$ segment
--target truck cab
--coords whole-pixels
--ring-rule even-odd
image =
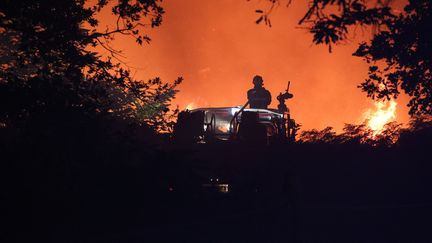
[[[177,122],[174,128],[174,139],[186,142],[205,143],[220,141],[231,141],[264,143],[268,144],[276,140],[289,140],[292,136],[294,131],[295,123],[290,117],[289,112],[281,113],[274,109],[259,109],[245,108],[238,105],[233,107],[205,108],[199,108],[180,112]]]

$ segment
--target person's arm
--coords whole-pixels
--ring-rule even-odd
[[[250,101],[252,93],[252,90],[248,90],[247,93],[247,99]]]
[[[268,95],[267,96],[267,103],[266,101],[268,107],[269,104],[270,105],[272,99],[271,94],[268,90],[266,90]]]

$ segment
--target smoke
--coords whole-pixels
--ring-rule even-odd
[[[148,29],[152,41],[150,45],[139,47],[133,41],[120,38],[113,43],[124,50],[124,55],[128,57],[128,63],[137,68],[136,78],[146,79],[157,76],[166,81],[174,80],[179,76],[184,77],[184,82],[179,87],[180,91],[174,104],[185,109],[189,103],[194,103],[194,107],[209,106],[215,107],[243,105],[246,101],[246,91],[252,87],[252,77],[259,73],[264,79],[264,85],[272,93],[273,101],[270,107],[277,107],[276,95],[286,88],[287,81],[291,80],[291,91],[295,97],[286,102],[294,119],[301,124],[303,129],[334,127],[336,131],[340,131],[345,123],[353,123],[363,116],[361,112],[371,107],[370,100],[356,87],[367,76],[367,65],[360,59],[351,55],[356,49],[357,43],[366,37],[360,33],[348,44],[335,47],[330,55],[326,46],[312,46],[312,35],[304,29],[298,28],[297,22],[305,12],[308,5],[303,1],[295,1],[288,7],[278,7],[271,15],[273,28],[255,24],[256,16],[255,9],[260,9],[262,2],[221,0],[216,1],[184,0],[163,2],[166,12],[162,26],[156,29]],[[397,115],[400,120],[408,116]]]

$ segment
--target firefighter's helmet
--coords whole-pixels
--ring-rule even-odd
[[[259,86],[257,85],[262,86],[263,84],[263,78],[261,76],[257,75],[253,78],[253,83],[255,86]]]

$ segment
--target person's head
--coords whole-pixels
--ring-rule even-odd
[[[263,85],[263,80],[261,76],[257,75],[253,78],[253,83],[255,87],[262,87]]]

